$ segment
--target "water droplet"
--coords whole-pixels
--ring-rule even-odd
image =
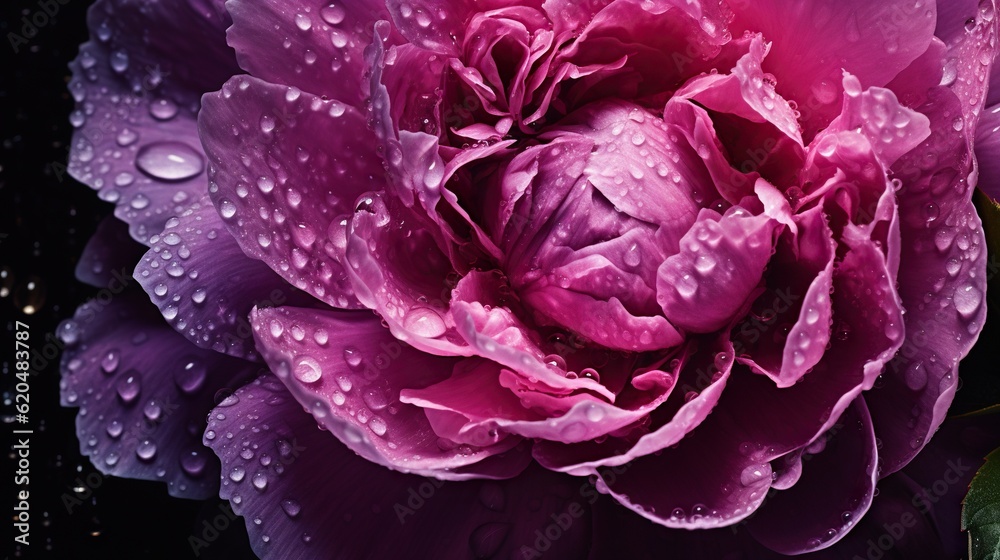
[[[291,499],[286,499],[281,502],[281,506],[284,511],[289,517],[294,518],[298,516],[301,512],[301,508],[300,504],[296,501]]]
[[[343,352],[343,355],[346,363],[352,368],[357,368],[361,365],[363,360],[361,352],[357,349],[352,347],[346,347]]]
[[[745,486],[751,486],[768,476],[770,469],[768,469],[766,465],[750,465],[741,472],[740,481]]]
[[[336,4],[330,4],[320,10],[320,17],[326,22],[332,25],[339,25],[345,18],[346,14],[343,8]]]
[[[387,426],[384,420],[376,416],[371,418],[371,419],[368,423],[369,428],[378,436],[384,436],[387,430]]]
[[[156,445],[152,441],[147,439],[141,442],[136,449],[136,454],[141,460],[148,461],[152,460],[155,456],[156,452]]]
[[[233,467],[229,474],[229,478],[234,482],[239,483],[244,479],[245,475],[245,468],[238,466]]]
[[[252,481],[253,486],[257,489],[262,491],[267,488],[268,481],[266,475],[262,472],[258,472],[253,476]]]
[[[200,389],[206,378],[207,370],[204,364],[197,358],[190,357],[182,368],[176,371],[174,377],[176,385],[185,393],[190,394],[194,393]]]
[[[304,14],[296,14],[294,18],[296,26],[303,31],[307,31],[311,29],[312,23],[309,17]]]
[[[976,287],[971,284],[966,283],[956,288],[953,298],[956,310],[962,318],[967,320],[973,318],[981,306],[983,298],[982,292]]]
[[[483,524],[474,529],[470,535],[469,540],[469,545],[475,557],[482,559],[491,558],[497,553],[507,537],[510,528],[510,524],[504,523],[492,522]]]
[[[320,380],[322,376],[322,368],[318,361],[311,357],[306,356],[298,359],[295,365],[293,372],[294,376],[300,381],[304,383],[314,383]]]
[[[193,450],[183,455],[180,460],[182,468],[189,476],[196,477],[202,474],[207,464],[207,458],[203,453],[197,450]]]
[[[135,400],[141,390],[139,374],[131,369],[126,375],[121,378],[116,386],[117,392],[122,401],[127,404]]]
[[[117,420],[113,420],[113,421],[109,423],[106,429],[108,435],[112,438],[116,439],[122,434],[124,427],[121,421]]]
[[[195,150],[186,144],[174,141],[166,141],[148,144],[139,150],[136,157],[136,166],[144,173],[152,178],[167,181],[181,181],[189,179],[201,173],[204,167],[203,157]]]
[[[446,332],[446,326],[443,319],[437,311],[428,307],[422,306],[414,306],[407,313],[404,318],[404,328],[416,336],[427,338],[435,338],[442,335]]]
[[[105,374],[111,374],[115,372],[119,364],[121,354],[119,350],[113,349],[107,352],[103,357],[101,361],[101,368]]]
[[[148,108],[151,116],[158,120],[164,121],[172,119],[178,112],[178,107],[172,100],[162,98],[153,101]]]

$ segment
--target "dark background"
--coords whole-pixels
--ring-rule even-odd
[[[80,253],[99,222],[113,211],[112,205],[99,201],[94,192],[65,174],[71,128],[67,118],[74,105],[66,87],[69,77],[68,63],[76,56],[78,45],[88,39],[84,13],[93,0],[49,0],[59,11],[14,53],[9,32],[22,35],[23,19],[41,11],[37,0],[5,0],[0,7],[0,144],[0,316],[4,329],[0,353],[0,375],[3,381],[3,438],[11,439],[12,429],[32,428],[30,456],[30,547],[15,546],[11,524],[16,492],[14,484],[15,458],[8,446],[4,461],[3,542],[0,552],[4,558],[195,558],[187,538],[201,532],[202,522],[219,514],[220,500],[201,502],[169,497],[165,484],[105,477],[92,493],[75,494],[73,489],[97,472],[87,458],[80,456],[74,425],[76,410],[59,407],[57,358],[31,378],[29,424],[14,424],[14,320],[29,324],[32,349],[41,350],[60,321],[72,315],[74,308],[98,291],[75,280],[73,272]],[[241,518],[198,558],[252,558]],[[34,313],[26,314],[25,307],[34,307]],[[71,513],[63,501],[68,496]]]

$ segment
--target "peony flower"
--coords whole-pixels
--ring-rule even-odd
[[[660,538],[712,554],[675,530],[735,527],[755,556],[812,552],[834,546],[866,516],[881,481],[910,463],[940,426],[956,389],[958,364],[975,342],[985,321],[986,257],[982,227],[971,200],[977,177],[974,136],[985,105],[997,34],[994,2],[968,3],[614,0],[610,2],[349,2],[321,3],[106,0],[90,10],[91,41],[81,47],[70,88],[78,103],[70,172],[112,203],[133,238],[148,247],[133,273],[143,290],[85,304],[59,329],[65,343],[63,402],[78,406],[81,449],[106,473],[167,481],[172,495],[203,498],[217,491],[246,519],[254,550],[260,557],[462,557],[575,558],[610,553],[589,538],[616,528],[646,536],[629,545],[649,552]],[[87,248],[80,275],[98,287],[133,260],[112,241],[118,226],[109,223]],[[212,543],[195,534],[195,552]]]

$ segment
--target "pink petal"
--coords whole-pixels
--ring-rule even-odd
[[[361,112],[336,100],[326,100],[290,87],[269,84],[254,78],[240,76],[228,81],[221,92],[205,96],[205,108],[199,119],[204,144],[212,166],[210,195],[229,230],[247,255],[263,261],[288,282],[333,307],[359,308],[344,268],[346,222],[359,194],[384,187],[381,163],[374,152],[375,145]],[[316,138],[324,139],[322,150],[316,147]]]
[[[362,312],[328,311],[284,307],[255,310],[251,315],[255,338],[264,358],[293,395],[318,421],[346,445],[368,460],[397,470],[445,479],[461,479],[475,476],[474,464],[492,455],[510,450],[519,442],[518,438],[509,438],[497,444],[475,448],[441,444],[421,408],[399,402],[401,389],[422,388],[445,379],[457,362],[418,351],[394,339],[377,318]],[[502,477],[514,476],[527,465],[515,456]],[[462,467],[470,467],[463,472],[451,472]]]

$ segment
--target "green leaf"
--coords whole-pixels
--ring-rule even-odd
[[[1000,447],[988,455],[984,464],[975,475],[963,503],[961,523],[962,529],[969,532],[969,560],[1000,560]]]

